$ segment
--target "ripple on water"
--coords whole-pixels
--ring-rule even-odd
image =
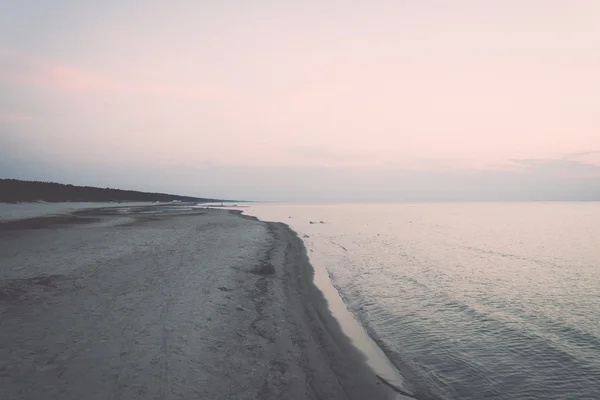
[[[600,305],[600,255],[596,248],[600,240],[600,203],[513,203],[508,204],[407,204],[383,205],[283,206],[285,220],[276,216],[282,209],[266,206],[258,216],[292,223],[293,229],[311,237],[311,259],[326,267],[348,305],[422,399],[600,399],[600,325],[597,315]],[[300,221],[327,220],[327,225],[309,225]]]

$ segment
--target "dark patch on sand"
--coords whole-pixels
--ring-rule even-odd
[[[17,300],[22,296],[34,289],[40,289],[45,292],[57,287],[56,286],[57,281],[63,277],[59,275],[49,275],[47,276],[39,276],[22,279],[8,279],[0,280],[0,301],[13,301]]]
[[[260,220],[256,217],[243,214],[243,210],[227,210],[228,213],[239,216],[239,217],[252,221],[258,221]]]
[[[83,217],[78,215],[70,214],[71,215],[41,217],[26,219],[9,221],[5,222],[0,222],[0,232],[11,230],[44,229],[58,228],[65,225],[85,224],[99,221],[100,218]]]
[[[262,275],[271,275],[275,274],[275,268],[271,263],[267,262],[262,262],[262,263],[252,269],[251,272],[255,274]]]

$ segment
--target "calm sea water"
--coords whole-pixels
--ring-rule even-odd
[[[288,223],[305,240],[313,265],[326,269],[350,309],[379,344],[407,381],[407,387],[421,399],[600,399],[600,203],[490,203],[351,205],[253,205],[248,213],[263,219]]]

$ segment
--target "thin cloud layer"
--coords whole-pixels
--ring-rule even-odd
[[[0,16],[0,130],[3,175],[70,182],[166,190],[212,197],[388,201],[401,200],[590,198],[597,188],[600,140],[596,97],[600,90],[600,54],[596,50],[600,28],[593,16],[600,12],[599,2],[583,0],[573,2],[532,0],[489,3],[472,0],[460,0],[442,8],[421,3],[385,2],[353,6],[337,1],[293,3],[179,3],[175,5],[109,1],[97,5],[63,0],[48,5],[10,4]]]

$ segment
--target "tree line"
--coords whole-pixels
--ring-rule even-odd
[[[19,202],[45,201],[50,202],[65,202],[69,201],[92,202],[128,201],[143,202],[149,201],[153,202],[157,201],[164,202],[175,201],[190,202],[219,202],[223,200],[184,196],[161,193],[144,192],[131,190],[126,190],[85,186],[78,186],[51,182],[33,181],[28,181],[13,179],[0,179],[0,202],[6,202],[10,203]]]

